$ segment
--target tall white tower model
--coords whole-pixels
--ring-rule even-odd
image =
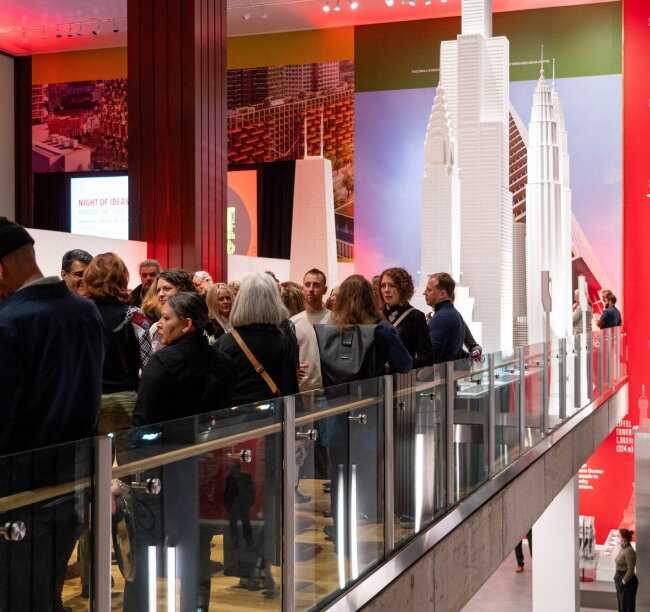
[[[533,343],[545,341],[545,319],[541,307],[542,285],[541,281],[542,271],[549,271],[551,280],[551,299],[550,330],[553,337],[564,337],[572,334],[572,270],[571,247],[571,197],[567,137],[561,104],[555,87],[544,78],[543,61],[539,79],[534,93],[529,130],[528,165],[528,182],[526,188],[526,226],[528,342]]]
[[[441,42],[440,84],[445,91],[453,136],[456,141],[460,183],[461,250],[460,257],[460,284],[468,288],[475,301],[474,318],[482,323],[483,347],[488,351],[511,349],[513,342],[513,226],[512,197],[509,186],[509,42],[506,37],[492,37],[492,0],[462,0],[462,31],[455,41]]]
[[[455,163],[455,149],[444,88],[439,86],[436,92],[426,132],[424,155],[424,168],[422,184],[421,255],[421,267],[422,277],[419,284],[423,287],[427,285],[428,274],[444,271],[449,272],[455,279],[459,279],[461,238],[458,169]]]

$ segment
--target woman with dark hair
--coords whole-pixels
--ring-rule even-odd
[[[155,299],[157,303],[157,308],[162,314],[162,308],[169,298],[181,292],[194,293],[195,289],[192,281],[192,277],[184,270],[176,268],[162,271],[151,289],[155,291]],[[160,349],[161,345],[159,334],[159,323],[158,321],[151,326],[150,334],[153,353]],[[149,292],[145,299],[149,308]]]
[[[153,355],[143,373],[133,421],[137,424],[155,423],[221,409],[231,405],[231,382],[233,374],[231,361],[226,355],[210,346],[204,332],[208,323],[208,309],[203,299],[196,293],[181,292],[169,297],[162,306],[161,318],[158,324],[160,341],[162,348]]]
[[[432,349],[425,314],[408,303],[414,293],[414,286],[411,275],[404,268],[390,268],[383,271],[380,277],[380,295],[382,303],[384,316],[395,328],[404,345],[411,355],[414,368],[431,365],[433,358]]]
[[[162,307],[158,330],[162,348],[152,356],[143,373],[134,416],[134,424],[156,426],[151,429],[131,431],[138,452],[147,452],[146,435],[156,438],[167,450],[196,443],[197,420],[189,417],[226,408],[231,405],[233,372],[231,359],[210,345],[204,332],[208,323],[208,311],[204,299],[196,293],[181,292],[168,297]],[[201,485],[198,459],[194,457],[175,461],[147,473],[145,477],[159,477],[163,485],[160,496],[154,496],[133,492],[134,531],[135,577],[124,582],[124,612],[139,612],[148,609],[148,584],[147,552],[149,547],[171,545],[176,548],[177,576],[182,586],[180,590],[180,610],[197,610],[199,601],[200,525],[199,496]]]
[[[148,357],[148,323],[138,308],[129,305],[130,295],[128,289],[129,274],[125,264],[119,256],[113,253],[104,253],[94,257],[84,272],[82,289],[83,295],[93,301],[100,312],[104,326],[105,350],[102,384],[102,398],[98,428],[100,435],[128,428],[131,424],[139,381],[139,373]],[[140,338],[147,346],[141,348]]]
[[[631,544],[634,531],[623,529],[619,529],[620,545],[620,549],[615,559],[616,571],[614,578],[616,588],[619,612],[634,612],[636,604],[636,595],[638,587],[638,579],[635,572],[636,560],[636,553]]]

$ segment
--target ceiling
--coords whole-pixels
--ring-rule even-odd
[[[126,46],[126,32],[127,0],[0,0],[0,49],[10,54],[19,55]],[[350,0],[339,0],[341,11],[323,12],[324,0],[228,0],[228,31],[233,36],[410,20],[459,15],[461,0],[431,0],[429,5],[424,4],[425,0],[413,0],[416,6],[410,6],[407,0],[394,0],[394,7],[386,6],[385,0],[359,0],[358,10],[350,10]],[[584,4],[615,0],[494,0],[494,10],[501,11]],[[329,0],[330,6],[335,7],[337,0]]]

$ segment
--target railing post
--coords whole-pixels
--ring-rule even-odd
[[[488,450],[489,456],[488,460],[489,472],[490,476],[495,472],[496,464],[496,404],[495,381],[495,370],[494,372],[495,361],[494,354],[488,354],[488,376],[489,380],[488,401]]]
[[[567,352],[566,348],[567,344],[566,338],[561,338],[558,342],[558,356],[559,360],[558,365],[558,371],[559,413],[560,419],[565,420],[567,416],[566,387],[567,383],[566,376],[567,368],[566,366]]]
[[[525,381],[525,366],[524,347],[517,347],[517,361],[520,379],[519,382],[518,405],[518,422],[519,420],[518,433],[519,445],[520,453],[522,453],[525,445],[526,420],[525,400],[526,402]]]
[[[548,341],[543,343],[542,362],[542,379],[541,402],[541,414],[540,425],[542,436],[546,435],[548,418],[547,417],[549,400],[548,385],[549,345]]]
[[[597,346],[597,386],[599,395],[603,393],[604,386],[603,382],[604,370],[603,358],[604,346],[604,333],[602,330],[599,334]]]
[[[395,518],[394,505],[394,471],[395,467],[394,460],[394,398],[393,375],[385,375],[384,380],[384,499],[384,550],[386,557],[394,550],[395,544],[394,522]]]
[[[455,385],[454,362],[446,362],[446,400],[445,404],[446,412],[445,424],[446,428],[445,454],[446,460],[446,480],[447,504],[450,506],[455,503],[455,491],[454,482],[455,476],[454,455],[454,414],[455,392]]]
[[[295,593],[294,585],[295,559],[295,500],[296,468],[295,454],[296,448],[295,413],[295,396],[284,397],[283,452],[284,476],[283,481],[283,556],[282,579],[283,583],[282,608],[284,612],[292,612],[296,609],[294,603]]]
[[[94,454],[94,465],[95,469],[94,478],[93,518],[91,528],[92,538],[94,549],[94,582],[92,586],[94,609],[99,612],[109,612],[111,608],[111,577],[112,505],[111,494],[112,472],[112,440],[107,436],[95,437]]]
[[[587,393],[587,398],[590,403],[593,399],[594,395],[593,382],[593,331],[588,331],[585,335],[584,341],[585,343],[585,358]]]

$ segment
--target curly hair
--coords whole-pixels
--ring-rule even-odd
[[[391,280],[395,283],[399,296],[400,302],[403,303],[407,302],[413,297],[415,289],[411,275],[404,268],[388,268],[381,273],[380,278],[380,283],[384,276],[389,276]]]
[[[158,278],[164,280],[177,288],[179,292],[187,292],[192,293],[196,292],[195,288],[192,281],[192,278],[188,272],[179,268],[174,268],[161,272]]]
[[[130,295],[128,290],[129,274],[128,269],[121,258],[113,252],[100,254],[93,258],[84,272],[83,281],[83,294],[91,300],[100,300],[108,298],[115,298],[122,302],[128,302]]]

